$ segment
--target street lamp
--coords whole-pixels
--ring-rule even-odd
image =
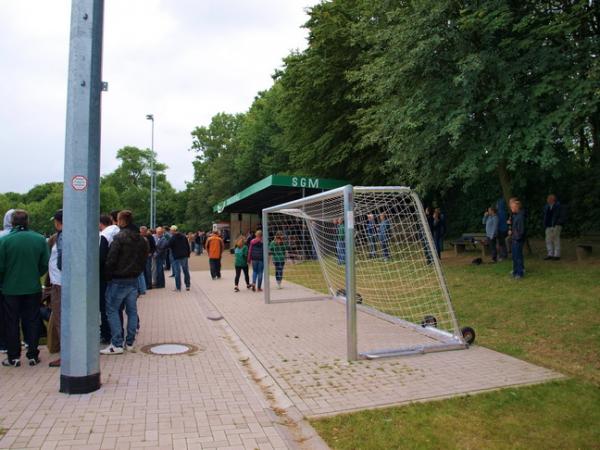
[[[156,219],[156,210],[155,187],[155,182],[154,159],[154,119],[153,114],[147,114],[146,119],[152,121],[151,147],[152,156],[150,162],[151,163],[150,172],[150,228],[154,229],[156,225],[155,221]]]

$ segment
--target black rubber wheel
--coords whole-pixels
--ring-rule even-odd
[[[436,327],[437,329],[437,320],[434,316],[430,315],[428,315],[424,317],[422,323],[421,321],[421,326],[424,327]]]
[[[345,298],[346,297],[346,293],[345,289],[338,289],[336,292],[336,296]],[[360,293],[356,293],[356,302],[357,304],[361,304],[363,303],[363,299]]]
[[[469,327],[462,327],[461,331],[463,338],[468,345],[472,345],[475,340],[476,336],[475,330],[473,328]]]

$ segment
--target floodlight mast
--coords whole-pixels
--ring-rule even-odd
[[[152,121],[151,142],[151,151],[152,153],[150,163],[151,164],[150,171],[150,219],[149,217],[150,228],[153,229],[156,227],[156,199],[155,195],[156,191],[156,181],[154,166],[154,161],[155,157],[154,152],[154,118],[153,114],[147,114],[146,119]]]

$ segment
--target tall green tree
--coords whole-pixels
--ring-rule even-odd
[[[157,218],[158,222],[175,223],[178,218],[170,217],[171,204],[175,195],[175,191],[166,178],[165,171],[168,166],[155,160],[155,156],[150,149],[141,149],[131,146],[127,146],[120,149],[117,153],[117,157],[120,161],[119,167],[109,174],[102,177],[101,184],[104,190],[105,202],[114,205],[114,192],[118,193],[118,207],[113,206],[109,209],[129,209],[133,211],[136,222],[140,224],[148,224],[150,212],[150,178],[151,166],[153,159],[156,179]]]

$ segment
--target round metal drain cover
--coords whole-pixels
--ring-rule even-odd
[[[141,350],[145,353],[155,355],[161,355],[170,356],[177,355],[192,354],[202,349],[196,345],[179,343],[157,343],[144,346]]]
[[[157,345],[151,348],[150,351],[155,354],[164,355],[170,355],[181,354],[189,352],[190,348],[188,346],[179,344],[160,344],[162,345]]]

